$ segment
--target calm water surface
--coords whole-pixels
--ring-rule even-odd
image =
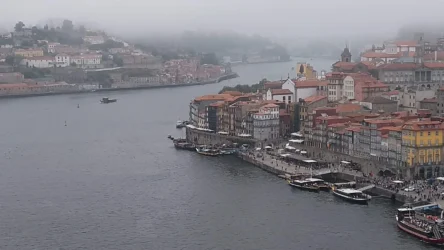
[[[40,250],[53,249],[234,249],[256,250],[261,249],[425,249],[432,248],[397,230],[394,220],[394,206],[390,201],[375,198],[368,207],[348,204],[326,193],[314,194],[293,190],[281,180],[250,165],[231,157],[207,158],[190,152],[176,151],[166,137],[169,133],[179,137],[182,133],[174,128],[177,119],[187,117],[189,101],[196,95],[216,92],[224,85],[249,84],[257,82],[262,78],[275,79],[285,78],[296,62],[287,63],[250,65],[234,68],[242,77],[230,81],[212,85],[183,88],[117,92],[109,93],[110,97],[119,98],[117,103],[106,105],[98,104],[103,94],[70,95],[0,100],[0,249]],[[319,70],[330,68],[331,61],[316,60],[311,63]]]

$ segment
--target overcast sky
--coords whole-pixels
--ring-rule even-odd
[[[121,33],[132,32],[141,32],[146,33],[152,31],[179,32],[185,30],[218,30],[222,29],[250,33],[257,33],[269,36],[293,37],[298,35],[302,37],[340,35],[349,36],[358,34],[396,32],[397,28],[404,24],[417,21],[434,22],[444,22],[444,16],[442,12],[444,5],[443,0],[331,0],[190,0],[38,0],[1,0],[1,7],[0,24],[1,28],[12,27],[18,20],[22,20],[26,25],[39,23],[50,18],[64,18],[71,19],[75,23],[81,20],[96,23],[106,29]]]

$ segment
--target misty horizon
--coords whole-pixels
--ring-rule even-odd
[[[146,2],[138,0],[121,1],[117,0],[104,0],[90,1],[85,0],[69,1],[42,0],[38,1],[23,0],[25,1],[3,3],[3,9],[7,9],[0,18],[1,23],[0,29],[11,31],[16,22],[23,21],[27,26],[44,25],[48,19],[71,19],[76,25],[83,24],[102,29],[110,33],[132,38],[147,37],[151,34],[164,35],[174,35],[188,30],[205,32],[227,30],[251,35],[256,34],[281,39],[299,38],[304,39],[331,37],[347,39],[353,39],[363,35],[368,36],[384,34],[395,36],[398,29],[411,23],[442,23],[444,18],[440,16],[439,10],[444,6],[444,1],[436,0],[427,0],[428,4],[433,4],[433,8],[428,9],[427,13],[417,13],[417,0],[393,1],[376,0],[371,2],[353,3],[343,0],[338,0],[331,4],[326,1],[316,0],[310,2],[282,0],[258,4],[250,0],[240,2],[232,0],[223,1],[199,0],[171,0]],[[22,11],[24,6],[33,12]]]

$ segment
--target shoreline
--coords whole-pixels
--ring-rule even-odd
[[[212,84],[239,77],[239,75],[235,72],[228,74],[224,75],[218,78],[202,82],[196,82],[180,84],[161,85],[157,85],[137,86],[133,87],[111,88],[107,88],[97,89],[93,91],[89,90],[79,90],[62,92],[44,93],[27,94],[7,95],[0,95],[0,99],[15,98],[33,97],[44,96],[61,95],[76,94],[81,94],[103,92],[124,91],[146,89],[174,88],[194,86]]]

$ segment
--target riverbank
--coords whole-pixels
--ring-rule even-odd
[[[358,189],[372,184],[368,178],[364,176],[363,172],[353,170],[342,167],[334,167],[315,170],[286,162],[270,154],[260,151],[251,151],[247,152],[238,152],[237,157],[265,171],[275,175],[282,175],[286,174],[293,175],[307,175],[311,174],[323,178],[347,181],[356,181],[358,184]],[[186,128],[186,139],[190,142],[200,144],[227,144],[236,142],[241,144],[246,143],[255,147],[259,145],[259,141],[249,138],[241,138],[233,136],[215,134]],[[374,187],[365,191],[366,193],[394,200],[403,203],[411,201],[410,197],[401,192],[397,192],[375,185]],[[320,154],[316,154],[315,148],[311,148],[310,153],[311,158],[317,160],[324,160]],[[340,156],[335,157],[332,153],[328,158],[331,159],[326,162],[335,162]],[[256,156],[257,152],[261,154],[261,158]]]
[[[107,88],[102,88],[91,90],[82,90],[62,91],[58,92],[36,93],[16,94],[6,95],[0,95],[0,98],[14,98],[27,97],[46,96],[55,95],[74,94],[78,94],[96,92],[107,92],[127,90],[153,89],[166,88],[174,88],[194,86],[200,85],[204,85],[218,83],[227,80],[239,77],[238,73],[232,72],[234,73],[227,74],[220,77],[219,78],[201,82],[195,82],[178,84],[158,85],[142,85],[127,87],[123,83],[123,87]]]

